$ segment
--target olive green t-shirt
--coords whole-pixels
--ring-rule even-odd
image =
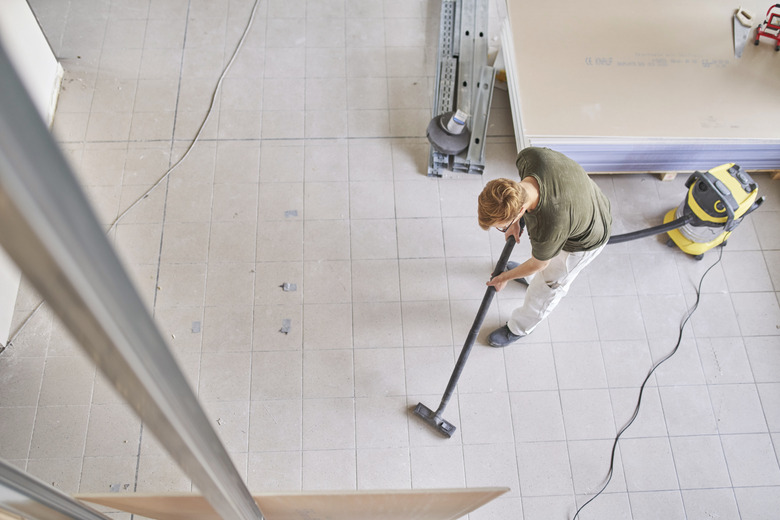
[[[528,147],[519,152],[516,163],[521,179],[531,176],[539,183],[540,199],[536,209],[526,212],[524,217],[532,248],[532,256],[539,260],[548,260],[554,257],[562,250],[569,252],[586,251],[595,249],[606,243],[610,236],[612,220],[609,201],[580,165],[561,153],[545,148]]]

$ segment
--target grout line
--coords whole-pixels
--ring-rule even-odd
[[[566,449],[566,459],[567,457],[571,486],[571,492],[570,496],[576,510],[577,506],[577,495],[574,480],[574,469],[572,461],[569,436],[566,427],[566,423],[562,393],[558,371],[558,364],[556,363],[555,348],[555,344],[551,337],[549,343],[552,359],[552,364],[555,375],[555,391],[558,396],[558,400],[563,426],[563,440],[557,442],[562,442]]]
[[[156,315],[157,307],[158,288],[160,283],[160,275],[162,263],[162,253],[165,234],[165,223],[167,211],[169,184],[166,178],[165,194],[163,200],[163,204],[160,227],[160,237],[158,251],[157,266],[154,285],[154,293],[151,312],[152,316]],[[174,140],[178,110],[178,105],[181,93],[181,80],[184,63],[184,52],[186,45],[189,22],[191,0],[188,3],[183,34],[182,47],[182,56],[179,65],[179,82],[176,100],[176,105],[174,109],[174,123],[171,130],[171,138],[167,141],[170,143],[168,157],[168,167],[170,169],[174,154]],[[139,480],[145,424],[141,421],[136,459],[136,465],[133,483],[133,491],[137,493]]]
[[[518,445],[513,418],[518,411],[513,410],[512,401],[512,393],[509,386],[510,377],[506,357],[506,349],[503,349],[502,356],[507,387],[506,388],[508,402],[510,415],[509,421],[510,423],[510,429],[512,436],[512,442],[514,449],[515,474],[517,478],[517,497],[519,498],[520,506],[521,518],[525,517],[524,505],[522,499],[523,495],[522,490],[519,458]]]

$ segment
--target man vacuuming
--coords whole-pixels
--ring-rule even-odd
[[[507,323],[490,334],[488,340],[492,347],[505,347],[531,333],[540,322],[545,319],[565,295],[577,275],[603,250],[610,236],[612,218],[609,201],[580,165],[564,155],[549,149],[529,147],[519,152],[516,163],[520,177],[520,182],[508,179],[495,179],[487,183],[478,199],[478,216],[480,227],[488,231],[492,226],[518,242],[522,231],[520,219],[524,219],[531,245],[531,257],[523,263],[509,263],[506,270],[486,283],[499,291],[512,279],[529,284],[522,306],[515,309]]]

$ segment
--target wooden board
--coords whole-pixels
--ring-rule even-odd
[[[264,494],[253,495],[266,520],[454,520],[471,512],[506,492],[509,488],[471,488],[464,489],[407,490],[399,491],[362,491],[340,492]],[[219,520],[219,517],[202,495],[190,494],[169,494],[163,495],[110,493],[76,495],[77,499],[160,520]]]
[[[12,514],[6,510],[0,509],[0,520],[22,520],[22,517]]]

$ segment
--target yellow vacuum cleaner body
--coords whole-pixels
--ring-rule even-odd
[[[707,251],[725,242],[744,216],[756,209],[763,201],[763,197],[758,198],[758,187],[751,177],[736,164],[728,163],[714,168],[704,173],[698,171],[692,174],[686,182],[688,193],[686,199],[675,209],[670,210],[664,217],[664,224],[679,219],[685,219],[685,224],[668,232],[670,239],[670,246],[676,244],[682,251],[699,259]]]

